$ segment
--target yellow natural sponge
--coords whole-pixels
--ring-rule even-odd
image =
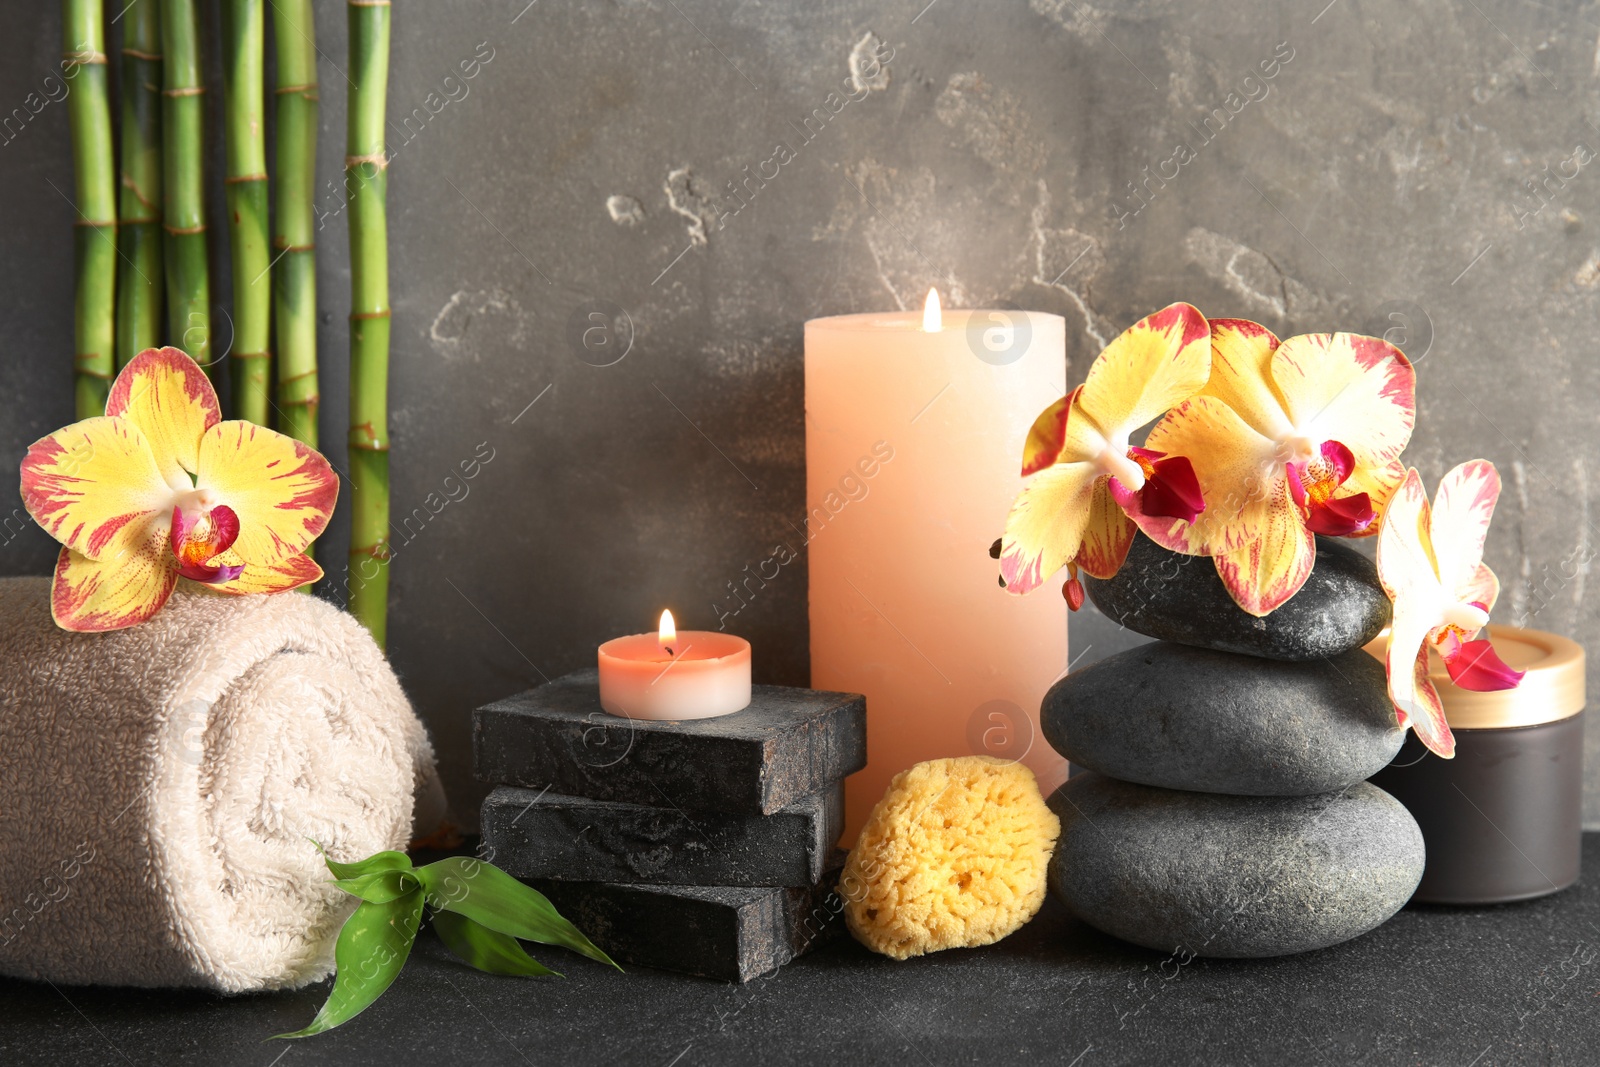
[[[840,882],[848,927],[860,942],[875,951],[899,960],[947,948],[989,945],[1017,930],[1036,914],[1044,900],[1048,862],[1061,828],[1058,818],[1046,805],[1032,772],[1023,765],[985,756],[972,756],[922,762],[897,775],[869,818],[850,855]]]

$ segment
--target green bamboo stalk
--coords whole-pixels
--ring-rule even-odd
[[[265,25],[263,0],[223,0],[223,26],[226,186],[236,331],[230,353],[233,363],[234,417],[263,425],[268,424],[271,404],[270,370],[271,278],[266,161],[264,81]]]
[[[104,15],[101,0],[63,0],[63,71],[73,84],[68,97],[68,113],[75,168],[76,212],[74,238],[76,267],[74,389],[77,417],[103,416],[114,368],[116,253],[116,176],[104,35]]]
[[[349,460],[353,510],[350,555],[350,610],[381,646],[385,643],[389,558],[389,438],[386,421],[390,315],[387,268],[385,114],[390,32],[390,0],[348,0],[349,66],[354,85],[348,105],[346,173],[352,281]]]
[[[275,323],[277,335],[277,406],[281,431],[315,448],[318,444],[319,389],[316,336],[315,237],[313,211],[318,110],[317,62],[311,0],[273,0],[273,20],[277,62],[276,115],[275,233],[272,247],[278,257],[274,281]]]
[[[164,0],[160,8],[163,64],[163,225],[169,342],[185,351],[214,378],[217,370],[212,366],[209,291],[202,157],[203,131],[202,82],[195,0]]]
[[[130,0],[123,16],[121,187],[119,194],[119,239],[121,255],[117,270],[116,355],[119,370],[141,351],[160,344],[164,285],[161,240],[161,83],[160,0]]]

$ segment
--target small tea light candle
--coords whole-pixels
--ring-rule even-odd
[[[743,710],[751,701],[751,644],[742,638],[721,632],[695,631],[677,632],[671,611],[663,611],[658,632],[631,635],[604,642],[598,649],[600,706],[611,715],[636,719],[685,720],[715,717]]]

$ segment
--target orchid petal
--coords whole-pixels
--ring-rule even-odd
[[[1071,405],[1081,390],[1081,386],[1044,410],[1035,420],[1030,429],[1025,443],[1022,473],[1024,477],[1034,474],[1055,462],[1060,455],[1064,444]]]
[[[172,511],[171,522],[168,538],[170,547],[175,556],[181,556],[183,546],[188,542],[190,532],[198,522],[198,515],[192,517],[184,512],[181,506],[175,505]]]
[[[1481,562],[1484,543],[1500,489],[1499,476],[1493,464],[1481,459],[1461,464],[1445,474],[1435,494],[1429,528],[1440,583],[1446,592],[1456,597],[1460,589],[1474,580]]]
[[[1442,597],[1429,533],[1430,507],[1418,472],[1412,467],[1398,489],[1389,500],[1378,536],[1376,560],[1380,582],[1391,601],[1399,607],[1402,603],[1437,604]],[[1391,670],[1391,683],[1395,673]]]
[[[1207,507],[1192,463],[1187,456],[1172,456],[1154,461],[1152,472],[1140,494],[1142,514],[1154,517],[1169,517],[1192,523]]]
[[[1266,615],[1287,601],[1301,588],[1313,569],[1316,553],[1314,537],[1304,524],[1284,485],[1280,483],[1276,498],[1270,501],[1265,525],[1260,537],[1241,548],[1213,555],[1216,569],[1230,595],[1243,611],[1258,617]]]
[[[1492,610],[1499,596],[1499,583],[1496,575],[1487,565],[1480,563],[1471,578],[1457,589],[1460,599],[1468,603],[1476,603],[1487,614]]]
[[[1410,363],[1397,347],[1378,339],[1343,333],[1294,336],[1278,346],[1272,357],[1272,380],[1285,400],[1285,410],[1297,434],[1314,441],[1338,440],[1350,451],[1358,467],[1385,466],[1398,456],[1410,439],[1415,417],[1415,375]]]
[[[1110,489],[1113,479],[1106,479],[1095,484],[1090,497],[1089,516],[1075,560],[1082,570],[1096,578],[1109,579],[1117,573],[1126,557],[1137,529],[1118,504]]]
[[[1411,703],[1408,709],[1410,725],[1423,745],[1442,758],[1449,759],[1455,756],[1455,744],[1453,735],[1444,711],[1442,700],[1430,678],[1427,652],[1424,648],[1412,663],[1412,691]]]
[[[1353,454],[1342,442],[1335,440],[1327,440],[1322,443],[1320,450],[1323,462],[1328,466],[1333,484],[1342,485],[1348,480],[1356,466]]]
[[[214,561],[226,566],[238,566],[242,569],[235,578],[225,584],[213,586],[216,591],[233,595],[246,595],[284,592],[316,582],[323,577],[323,571],[311,558],[303,553],[292,554],[270,565],[246,564],[236,554],[225,552],[216,557]]]
[[[1288,463],[1285,468],[1285,474],[1291,498],[1298,507],[1306,507],[1309,497],[1304,478],[1305,463]]]
[[[1374,512],[1373,520],[1365,527],[1348,535],[1352,537],[1364,537],[1376,535],[1385,509],[1390,499],[1404,480],[1407,468],[1404,463],[1397,459],[1384,466],[1368,467],[1357,466],[1341,485],[1341,495],[1353,496],[1365,493]]]
[[[1454,755],[1454,740],[1444,714],[1442,701],[1429,676],[1427,641],[1430,628],[1428,620],[1416,614],[1411,603],[1396,601],[1386,662],[1389,694],[1399,715],[1401,726],[1410,726],[1427,748],[1446,759]]]
[[[1185,303],[1176,303],[1137,322],[1112,341],[1091,366],[1075,407],[1083,412],[1107,437],[1123,435],[1153,420],[1199,391],[1205,384],[1210,372],[1209,326],[1200,311]]]
[[[166,531],[160,526],[146,525],[143,538],[130,552],[96,561],[65,547],[59,554],[51,591],[52,616],[60,627],[69,631],[90,633],[112,631],[142,623],[156,614],[165,604],[177,582],[177,562],[167,550]]]
[[[1388,694],[1400,717],[1400,725],[1405,726],[1412,717],[1411,712],[1416,706],[1416,675],[1413,668],[1420,654],[1425,656],[1429,628],[1425,621],[1404,613],[1392,619],[1385,657]]]
[[[192,475],[197,471],[200,442],[205,432],[220,421],[220,408],[215,390],[201,368],[179,348],[145,349],[123,368],[112,385],[106,409],[107,416],[126,418],[145,435],[164,479],[174,490],[192,487]]]
[[[1453,683],[1463,689],[1480,692],[1500,691],[1515,688],[1521,681],[1527,672],[1512,669],[1500,659],[1489,639],[1458,642],[1452,653],[1444,657],[1446,666]]]
[[[233,509],[225,505],[220,505],[211,509],[209,515],[212,525],[212,531],[209,540],[214,547],[214,553],[229,550],[237,540],[241,527],[241,523]]]
[[[1272,384],[1271,366],[1273,355],[1280,343],[1278,338],[1263,326],[1246,319],[1212,319],[1211,324],[1212,361],[1211,375],[1202,394],[1220,399],[1236,412],[1244,422],[1262,436],[1275,440],[1285,439],[1294,431],[1286,414],[1284,401]]]
[[[1001,574],[1008,591],[1019,595],[1031,591],[1078,555],[1085,528],[1090,523],[1094,482],[1101,475],[1093,464],[1086,462],[1056,463],[1030,478],[1012,505],[1003,535],[1000,562]]]
[[[245,563],[267,565],[303,551],[325,528],[337,498],[338,480],[324,458],[306,445],[284,435],[247,422],[227,420],[210,429],[201,442],[196,488],[212,491],[237,513],[241,528],[233,549]]]
[[[225,566],[207,563],[200,564],[181,561],[178,567],[178,573],[180,577],[203,584],[216,585],[232,582],[240,576],[245,568],[241,565]]]
[[[21,465],[21,495],[27,511],[54,538],[73,551],[94,560],[113,559],[137,551],[145,541],[153,521],[165,517],[173,494],[163,478],[147,440],[139,429],[121,418],[97,417],[72,424],[32,444]]]
[[[1168,549],[1189,554],[1211,555],[1239,549],[1261,536],[1273,500],[1286,492],[1283,465],[1277,458],[1276,444],[1253,429],[1230,407],[1218,398],[1200,395],[1172,410],[1152,429],[1146,447],[1189,460],[1206,507],[1192,522],[1145,514],[1141,502],[1126,505],[1129,515],[1146,535]]]
[[[1341,537],[1350,536],[1371,526],[1377,515],[1366,492],[1352,496],[1338,498],[1310,507],[1305,524],[1313,533]]]

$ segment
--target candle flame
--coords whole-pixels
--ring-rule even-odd
[[[926,333],[941,332],[942,328],[942,317],[940,300],[936,288],[931,288],[926,300],[923,318],[923,328]]]
[[[658,627],[658,645],[672,655],[672,647],[677,641],[677,636],[675,622],[670,610],[663,610]]]

